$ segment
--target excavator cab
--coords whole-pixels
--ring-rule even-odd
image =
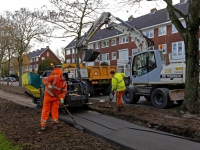
[[[100,52],[98,51],[96,51],[92,49],[84,49],[84,53],[82,55],[82,60],[86,62],[91,62],[95,61],[98,56],[99,56]]]

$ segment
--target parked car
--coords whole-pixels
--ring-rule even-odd
[[[6,81],[6,83],[9,79],[9,82],[16,82],[16,79],[13,77],[11,77],[7,78],[9,77],[4,77],[4,81]]]
[[[4,79],[5,78],[1,77],[1,81],[4,81]]]
[[[12,77],[9,77],[10,81],[12,82],[16,82],[16,78]]]

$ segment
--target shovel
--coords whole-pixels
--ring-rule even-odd
[[[108,100],[106,103],[106,106],[98,106],[104,108],[108,108],[112,109],[114,108],[110,106],[109,103],[109,102],[113,100],[115,93],[115,91],[114,91],[110,93]]]
[[[70,116],[75,124],[74,127],[78,129],[79,130],[84,131],[84,128],[78,125],[73,117],[69,111],[65,106],[63,103],[62,105]],[[58,97],[55,92],[51,89],[51,90],[55,96],[56,96],[59,101],[60,101]]]

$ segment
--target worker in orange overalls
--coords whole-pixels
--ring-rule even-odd
[[[54,68],[50,75],[61,75],[63,73],[62,69],[57,66],[54,66]]]
[[[124,94],[126,88],[125,83],[123,77],[124,79],[125,75],[124,73],[115,73],[115,71],[111,71],[110,73],[112,77],[112,86],[111,95],[112,93],[113,97],[115,92],[113,91],[116,91],[116,95],[117,109],[118,112],[121,112],[123,107],[122,99],[122,95]],[[110,106],[109,103],[111,99],[109,99],[106,105],[109,106]]]
[[[52,120],[53,129],[58,129],[58,125],[59,103],[64,104],[64,99],[67,92],[67,82],[65,81],[68,81],[68,73],[64,73],[60,75],[51,75],[47,77],[42,79],[42,81],[45,86],[45,91],[44,95],[43,106],[41,116],[41,123],[40,121],[41,129],[42,131],[46,130],[46,124],[49,117],[50,111],[51,109],[52,116]]]

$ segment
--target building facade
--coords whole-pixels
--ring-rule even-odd
[[[154,41],[154,49],[163,50],[164,58],[167,64],[177,62],[185,62],[185,51],[184,42],[182,38],[175,27],[172,23],[168,15],[167,9],[162,9],[157,11],[156,9],[152,9],[150,13],[143,16],[137,18],[129,17],[128,23],[133,26],[141,30],[146,36]],[[118,67],[118,72],[122,72],[126,73],[130,71],[127,64],[128,58],[136,52],[139,52],[132,38],[128,36],[123,34],[115,29],[111,30],[106,29],[100,29],[93,37],[88,44],[88,49],[93,49],[99,51],[100,53],[99,57],[93,62],[81,62],[86,66],[97,66],[101,64],[101,62],[108,62],[109,65],[113,65]],[[76,39],[71,42],[65,47],[66,53],[66,63],[75,63],[75,49]],[[181,0],[180,3],[175,5],[175,7],[185,14],[188,12],[188,4],[186,0]],[[183,26],[187,26],[184,21],[180,16],[181,23],[182,21]],[[199,33],[199,44],[200,42],[200,31]],[[199,48],[200,51],[200,45]]]
[[[37,73],[38,69],[38,67],[41,61],[47,59],[51,59],[57,63],[57,64],[61,64],[61,61],[60,60],[53,52],[49,47],[48,45],[46,48],[42,48],[39,50],[33,51],[28,53],[27,55],[29,60],[29,64],[25,66],[23,66],[23,73],[26,72],[33,72]]]

